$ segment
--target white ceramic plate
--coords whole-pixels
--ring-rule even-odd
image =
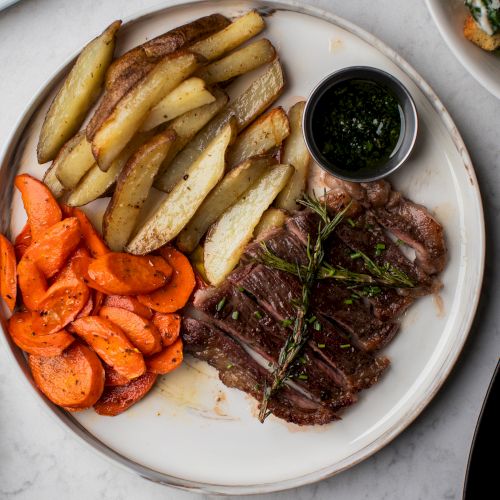
[[[461,63],[474,78],[485,88],[496,97],[500,99],[500,55],[497,50],[496,53],[485,51],[469,41],[463,35],[463,26],[468,10],[465,6],[463,0],[425,0],[432,17],[445,41],[450,49]]]
[[[118,46],[121,51],[187,21],[217,11],[233,17],[253,7],[275,7],[276,11],[267,18],[268,27],[265,34],[277,47],[288,76],[287,90],[278,103],[287,107],[301,97],[306,96],[317,82],[330,72],[349,65],[370,65],[386,70],[402,80],[414,97],[420,118],[420,130],[415,150],[407,165],[391,180],[397,188],[433,210],[444,225],[449,246],[450,262],[442,276],[444,287],[439,297],[427,297],[418,301],[404,318],[401,332],[385,352],[392,360],[392,366],[379,384],[361,394],[359,403],[346,412],[342,421],[324,427],[299,428],[270,417],[263,426],[255,418],[255,403],[239,391],[226,388],[219,382],[215,371],[206,364],[190,360],[179,370],[165,377],[145,399],[125,413],[115,418],[100,417],[91,411],[70,415],[48,403],[31,385],[29,392],[37,397],[49,412],[104,455],[152,480],[207,492],[239,494],[265,492],[293,487],[322,479],[356,464],[384,446],[413,421],[438,390],[456,361],[467,335],[476,309],[483,273],[484,251],[484,231],[481,201],[473,168],[463,142],[451,119],[434,93],[406,62],[375,38],[357,27],[326,12],[293,4],[227,0],[181,5],[149,12],[136,18],[125,27]],[[33,101],[18,124],[3,155],[0,207],[3,222],[9,218],[11,231],[16,235],[26,219],[18,194],[14,193],[11,205],[11,181],[17,169],[42,177],[42,168],[36,164],[35,147],[42,119],[54,90],[67,70],[66,64]],[[9,343],[8,355],[14,362],[14,369],[24,373],[28,382],[32,384],[23,355]],[[103,209],[104,201],[90,207],[94,215]],[[252,76],[237,86],[245,87]],[[12,206],[12,217],[6,216]]]

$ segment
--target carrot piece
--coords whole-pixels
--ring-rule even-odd
[[[60,206],[63,218],[75,217],[74,216],[74,208],[66,204],[62,203],[59,203]]]
[[[100,415],[107,416],[115,416],[125,411],[144,397],[151,389],[158,375],[146,372],[140,377],[130,382],[126,385],[106,387],[100,399],[94,406],[95,411]]]
[[[163,346],[168,346],[174,343],[178,338],[180,333],[181,319],[179,315],[174,313],[161,313],[155,312],[152,319],[153,323],[158,329],[160,332],[162,339]]]
[[[150,357],[146,358],[146,362],[147,370],[153,373],[160,374],[166,374],[176,369],[181,365],[183,358],[183,346],[181,338],[179,338],[171,345],[164,348],[161,352]]]
[[[26,252],[30,259],[36,263],[38,267],[48,279],[55,276],[63,267],[69,257],[75,250],[80,242],[81,238],[80,228],[78,219],[74,218],[67,218],[55,224],[46,230],[40,238],[32,243]]]
[[[165,247],[159,250],[161,254],[174,270],[171,280],[168,284],[155,292],[145,295],[142,294],[137,297],[140,302],[156,311],[166,313],[174,312],[182,308],[187,302],[195,286],[195,278],[193,270],[189,261],[182,253],[171,247]]]
[[[132,344],[120,328],[110,321],[104,318],[96,316],[88,316],[74,321],[71,326],[71,330],[83,338],[106,363],[111,366],[119,373],[129,379],[133,379],[141,375],[145,372],[145,364],[143,356]]]
[[[99,234],[85,213],[80,208],[73,208],[73,215],[79,220],[83,237],[91,254],[95,258],[110,252],[110,250],[104,242]]]
[[[50,287],[42,301],[39,303],[38,310],[33,313],[33,327],[36,332],[41,335],[54,333],[62,329],[77,317],[78,313],[83,309],[89,299],[90,293],[89,289],[83,280],[76,275],[68,272],[68,274],[55,281]]]
[[[13,246],[9,240],[4,236],[0,234],[0,294],[11,311],[13,311],[15,307],[17,295],[17,283],[16,260],[15,251]]]
[[[152,319],[153,314],[150,308],[146,306],[139,302],[136,298],[131,296],[109,295],[104,299],[104,305],[112,307],[118,307],[132,312],[139,315],[146,319]]]
[[[105,386],[120,386],[128,384],[130,380],[117,372],[115,369],[103,362],[105,373]]]
[[[93,260],[89,266],[88,273],[91,280],[88,285],[108,294],[129,295],[135,295],[139,293],[149,293],[159,288],[166,283],[169,276],[165,274],[166,270],[161,257],[149,256],[138,256],[122,253],[114,252],[110,252]],[[157,268],[162,266],[162,272]]]
[[[88,268],[92,260],[87,249],[82,246],[75,251],[66,265],[56,277],[55,281],[66,279],[71,277],[75,277],[87,283],[88,278]]]
[[[27,214],[32,236],[35,240],[39,239],[47,229],[58,222],[62,220],[62,213],[58,203],[50,191],[44,183],[27,174],[22,174],[15,177],[15,185],[20,191],[25,209]]]
[[[32,239],[30,227],[28,223],[26,223],[23,229],[18,235],[15,240],[14,247],[17,260],[18,261],[20,260],[30,245],[31,245]]]
[[[77,319],[83,317],[90,316],[92,313],[94,309],[94,303],[92,293],[89,293],[89,297],[86,303],[82,309],[77,315],[76,317]]]
[[[125,334],[135,347],[141,351],[143,355],[151,355],[161,351],[162,345],[161,335],[157,328],[151,322],[132,312],[121,308],[107,306],[103,306],[100,311],[100,316],[109,320],[116,325],[120,327]]]
[[[27,308],[31,310],[37,310],[40,304],[45,297],[48,288],[45,276],[43,274],[32,260],[25,255],[20,261],[17,268],[19,285],[24,303]]]
[[[106,297],[104,293],[97,290],[93,290],[94,300],[94,307],[92,313],[93,316],[98,315],[99,312]]]
[[[30,354],[48,357],[60,355],[74,340],[72,336],[64,330],[48,335],[39,335],[34,331],[32,323],[32,315],[29,311],[15,313],[9,320],[8,325],[8,330],[15,344],[20,348]]]
[[[36,385],[47,398],[57,405],[73,408],[86,408],[93,405],[101,396],[104,388],[104,370],[98,357],[92,350],[80,343],[75,343],[58,356],[47,357],[29,354],[29,364]]]

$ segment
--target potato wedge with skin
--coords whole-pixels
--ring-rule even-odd
[[[207,235],[204,248],[204,263],[207,277],[214,286],[219,285],[238,263],[246,245],[251,240],[254,230],[265,211],[270,206],[277,195],[286,184],[293,173],[293,167],[286,165],[278,165],[267,172],[249,188],[243,196],[223,214]]]
[[[254,239],[258,239],[262,236],[266,234],[270,230],[282,227],[287,219],[287,214],[282,210],[275,208],[271,207],[264,212],[259,222],[255,228],[253,236]]]
[[[222,180],[210,193],[198,209],[196,213],[180,233],[176,241],[177,246],[181,251],[189,253],[193,252],[204,234],[209,228],[224,212],[228,208],[240,198],[250,186],[266,172],[275,161],[271,158],[255,158],[246,161],[228,173]]]
[[[278,196],[274,203],[276,207],[290,211],[297,210],[299,207],[296,200],[301,198],[303,193],[305,192],[310,162],[310,154],[304,141],[302,129],[302,123],[305,101],[301,101],[292,106],[289,111],[289,117],[291,133],[285,141],[281,161],[294,166],[295,172],[283,190]]]
[[[225,168],[225,154],[228,146],[235,136],[235,125],[232,119],[207,147],[187,171],[185,176],[164,199],[157,210],[142,226],[126,247],[127,251],[133,254],[145,254],[164,245],[177,236],[182,229],[189,221],[210,191],[214,188],[223,175]]]
[[[261,39],[240,49],[219,60],[212,63],[204,67],[197,71],[196,76],[204,80],[208,86],[219,82],[223,82],[240,75],[244,74],[272,61],[276,55],[275,49],[269,40],[265,39]]]
[[[97,163],[101,169],[105,171],[109,169],[113,161],[126,146],[137,130],[141,127],[142,123],[150,111],[163,98],[198,68],[199,64],[197,56],[191,53],[177,53],[165,56],[149,73],[120,100],[112,113],[97,131],[92,141],[92,150]]]
[[[87,172],[95,163],[91,148],[91,144],[86,139],[85,131],[81,131],[68,141],[60,150],[53,163],[55,170],[55,175],[61,183],[66,189],[72,189],[76,187],[79,182]]]
[[[147,131],[165,122],[173,119],[187,112],[215,101],[215,97],[207,90],[205,82],[199,78],[192,77],[183,82],[157,104],[150,112],[142,126],[141,129]]]
[[[59,180],[56,175],[56,167],[58,166],[53,163],[46,171],[44,175],[43,180],[44,184],[48,187],[54,197],[57,199],[61,198],[68,190],[63,186]]]
[[[168,129],[149,140],[130,158],[118,177],[117,184],[114,192],[103,218],[103,233],[104,239],[109,248],[114,251],[122,251],[129,239],[137,223],[140,212],[147,198],[155,177],[169,149],[177,137],[173,130]]]
[[[38,163],[44,163],[55,158],[60,148],[79,128],[83,122],[87,113],[95,101],[102,87],[106,71],[112,59],[114,50],[116,33],[121,25],[121,21],[115,21],[99,36],[86,45],[78,57],[74,65],[54,99],[44,120],[37,148]]]
[[[108,170],[104,173],[95,163],[90,169],[69,196],[67,200],[68,205],[74,207],[82,206],[89,203],[106,194],[116,181],[123,168],[132,154],[152,136],[151,132],[147,133],[140,133],[135,136],[113,162]]]
[[[220,131],[233,115],[236,120],[238,133],[244,129],[272,103],[278,98],[284,87],[284,75],[280,64],[277,60],[269,66],[265,73],[255,80],[247,89],[225,108],[196,135],[173,160],[167,171],[182,172],[181,177],[187,169],[195,160],[199,154]]]
[[[227,52],[232,50],[259,33],[264,29],[265,25],[264,19],[255,11],[251,11],[236,19],[225,28],[206,38],[194,44],[191,48],[192,51],[200,55],[210,61],[217,59]]]
[[[177,136],[176,140],[170,149],[162,165],[154,183],[154,187],[165,192],[169,192],[180,180],[186,171],[183,165],[178,168],[172,168],[171,163],[174,158],[211,119],[227,104],[229,98],[225,92],[215,89],[213,95],[217,98],[214,102],[188,112],[180,116],[169,124],[169,127],[176,132]]]
[[[267,152],[273,148],[280,145],[283,140],[289,135],[290,131],[289,121],[286,114],[280,106],[271,110],[256,120],[238,136],[228,152],[228,164],[229,168],[233,167],[246,159],[256,155],[260,155]]]

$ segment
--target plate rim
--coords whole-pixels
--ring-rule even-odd
[[[377,49],[403,71],[423,93],[440,117],[461,157],[472,187],[480,218],[478,226],[480,255],[479,270],[476,289],[458,341],[442,362],[435,382],[426,388],[416,407],[401,416],[393,426],[375,440],[340,462],[296,477],[280,481],[256,484],[228,485],[189,480],[158,472],[123,456],[103,443],[64,411],[46,400],[36,388],[28,374],[26,365],[22,363],[23,355],[6,333],[3,322],[1,326],[1,341],[6,348],[8,360],[24,373],[23,382],[31,387],[30,393],[46,413],[54,418],[67,433],[71,429],[88,447],[111,463],[156,483],[198,493],[230,495],[259,494],[281,491],[316,482],[330,477],[350,468],[371,456],[391,442],[415,420],[428,405],[445,382],[456,363],[468,336],[477,311],[483,281],[485,262],[485,223],[482,199],[472,162],[464,142],[450,115],[433,90],[412,66],[395,51],[375,36],[353,23],[326,10],[310,5],[304,5],[295,0],[247,0],[261,10],[282,10],[296,12],[324,20],[353,34]],[[43,84],[27,105],[10,132],[4,145],[0,151],[0,168],[4,170],[5,162],[15,159],[21,136],[29,125],[35,112],[51,90],[80,53],[81,49],[68,57]],[[124,19],[122,26],[128,26],[158,13],[183,7],[195,6],[206,2],[202,0],[163,0],[159,3],[138,11]],[[6,206],[10,220],[11,196],[1,205]],[[10,172],[8,168],[6,182],[11,183],[16,172]],[[229,3],[235,0],[224,0],[220,3]]]
[[[453,36],[444,29],[443,25],[439,19],[440,15],[438,11],[439,7],[434,0],[425,0],[426,6],[440,35],[444,40],[448,48],[459,62],[474,79],[485,89],[496,98],[500,99],[500,84],[496,85],[489,79],[485,79],[479,75],[470,62],[469,58],[462,53],[453,41]]]

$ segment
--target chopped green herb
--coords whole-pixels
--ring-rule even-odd
[[[398,238],[396,241],[396,245],[400,246],[404,244],[404,241]]]
[[[301,374],[297,377],[301,380],[307,380],[308,378],[308,376],[304,374]]]
[[[351,344],[341,344],[340,347],[342,349],[347,349],[351,347]]]
[[[226,303],[226,299],[224,296],[219,302],[216,307],[216,309],[218,312],[222,310],[224,307]]]
[[[315,315],[314,315],[310,317],[307,321],[309,324],[313,323],[317,319]]]
[[[257,319],[262,319],[262,315],[260,311],[256,311],[255,310],[254,315]]]
[[[349,305],[353,304],[353,300],[351,299],[346,299],[342,302],[344,302],[344,304]]]
[[[356,223],[350,218],[348,218],[347,221],[350,225],[352,227],[356,227]]]
[[[377,256],[381,255],[382,251],[383,251],[386,249],[386,245],[383,243],[377,243],[375,246],[375,255]]]
[[[363,255],[359,252],[354,252],[356,253],[352,253],[350,256],[351,259],[356,259],[361,257]]]
[[[227,369],[231,369],[234,365],[232,363],[228,363],[226,367]]]
[[[239,292],[244,292],[245,290],[245,288],[241,286],[240,286],[237,288]]]
[[[317,347],[321,349],[325,348],[326,346],[326,344],[322,343],[321,344],[317,344]]]
[[[314,329],[317,331],[321,331],[322,330],[322,326],[320,322],[316,321],[315,321],[314,325]]]
[[[236,310],[234,311],[233,311],[231,316],[233,320],[238,320],[240,312]]]
[[[307,362],[307,360],[305,356],[301,356],[299,359],[299,362],[302,364],[306,364]]]
[[[283,327],[287,327],[291,325],[292,325],[293,321],[294,320],[287,318],[289,319],[285,319],[281,321],[281,323]]]

